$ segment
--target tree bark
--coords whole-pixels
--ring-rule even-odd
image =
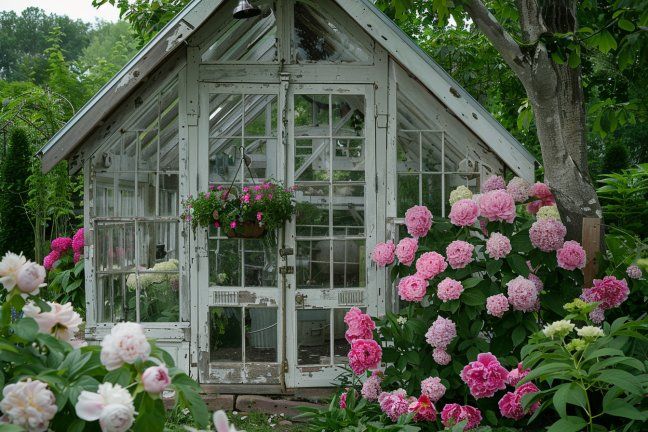
[[[542,154],[545,173],[545,181],[553,190],[564,222],[568,230],[568,238],[581,239],[583,217],[602,217],[601,207],[589,174],[587,155],[586,121],[580,68],[572,68],[565,64],[556,64],[540,37],[546,33],[574,31],[577,27],[576,0],[548,0],[540,7],[537,0],[516,0],[520,17],[520,22],[525,50],[511,37],[480,0],[467,0],[464,6],[474,23],[488,38],[514,72],[525,88],[530,104],[533,109]]]

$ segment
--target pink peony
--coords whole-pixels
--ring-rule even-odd
[[[483,184],[481,189],[482,193],[490,192],[496,190],[502,190],[506,189],[506,183],[503,177],[494,175],[486,179]]]
[[[540,293],[543,289],[543,283],[541,279],[536,275],[533,273],[529,273],[528,278],[528,279],[532,281],[536,288],[537,293]]]
[[[479,216],[479,207],[476,202],[471,199],[462,199],[452,205],[451,210],[448,216],[452,224],[461,227],[473,225]]]
[[[392,240],[385,243],[379,243],[375,246],[371,255],[372,260],[380,267],[384,267],[394,262],[395,254],[395,247]]]
[[[467,423],[464,430],[468,430],[476,428],[481,423],[482,417],[481,412],[476,408],[467,405],[463,406],[455,403],[450,404],[446,404],[441,413],[442,424],[447,427],[451,427],[467,419]]]
[[[61,256],[60,252],[56,250],[53,250],[44,258],[43,263],[43,267],[48,271],[52,269],[57,261],[61,258]]]
[[[449,353],[443,348],[434,348],[433,351],[433,360],[440,365],[448,365],[451,361],[451,357]]]
[[[526,209],[528,213],[533,215],[537,214],[540,208],[544,206],[544,204],[542,200],[536,200],[527,204]]]
[[[480,214],[490,221],[504,221],[511,223],[514,221],[516,214],[515,202],[511,196],[504,190],[495,190],[483,194],[480,200]]]
[[[522,363],[518,363],[517,367],[509,372],[507,376],[506,383],[507,384],[514,387],[532,370],[528,369],[524,369]]]
[[[381,362],[382,350],[379,344],[374,339],[356,339],[351,342],[351,348],[348,354],[349,361],[349,365],[355,374],[359,375],[362,374],[368,370],[377,368]]]
[[[399,281],[398,288],[399,295],[402,300],[416,302],[420,302],[424,297],[426,293],[428,285],[428,281],[417,274],[414,275],[406,276]]]
[[[48,388],[48,384],[40,381],[27,378],[26,380],[11,384],[7,384],[2,391],[3,398],[0,402],[0,409],[4,415],[0,419],[0,429],[4,431],[3,424],[8,423],[14,425],[19,430],[24,430],[30,432],[45,432],[50,430],[49,425],[57,412],[56,398],[53,392]],[[5,425],[8,430],[15,430],[10,428]]]
[[[81,254],[83,253],[84,245],[84,228],[81,228],[76,232],[72,238],[72,247],[74,252]]]
[[[548,219],[544,219],[534,222],[529,231],[529,235],[533,246],[545,252],[554,251],[560,249],[563,245],[567,230],[565,226],[560,221]]]
[[[421,382],[421,393],[428,396],[432,402],[437,402],[444,396],[447,389],[441,382],[441,379],[438,377],[429,377]]]
[[[151,394],[158,394],[165,390],[171,383],[171,381],[167,367],[163,364],[158,366],[151,366],[144,371],[142,375],[142,384],[145,391]]]
[[[432,346],[436,348],[446,349],[451,342],[457,335],[455,323],[452,320],[438,316],[426,333],[426,341]]]
[[[341,392],[339,403],[339,407],[342,409],[346,409],[347,407],[347,401],[348,393],[350,390],[348,387],[342,394]],[[357,399],[357,392],[354,390],[353,389],[354,394],[356,397]]]
[[[558,266],[564,269],[569,270],[582,269],[585,265],[586,259],[586,255],[585,251],[577,241],[570,241],[563,242],[563,246],[557,251],[557,258]]]
[[[358,307],[353,307],[345,314],[344,321],[348,327],[345,333],[346,340],[351,344],[353,340],[360,339],[372,339],[374,330],[376,326],[370,315],[363,313]]]
[[[416,269],[419,276],[426,279],[430,279],[435,277],[447,269],[447,264],[443,256],[436,252],[426,252],[421,255],[416,262]]]
[[[516,420],[521,420],[526,413],[534,413],[539,407],[540,403],[536,402],[531,406],[527,412],[525,412],[522,406],[522,397],[526,394],[539,392],[539,389],[532,383],[526,383],[519,387],[513,392],[507,392],[500,400],[498,404],[500,411],[503,417],[510,418]]]
[[[399,263],[404,265],[409,266],[414,262],[416,253],[418,249],[418,239],[414,238],[406,237],[401,240],[396,247],[395,254],[399,261]]]
[[[507,256],[511,252],[512,248],[510,241],[506,236],[494,231],[490,236],[486,242],[486,252],[492,260],[493,259],[498,260]]]
[[[72,247],[73,240],[71,238],[67,237],[59,237],[57,238],[52,240],[51,243],[51,250],[54,251],[61,253],[66,251]]]
[[[478,355],[477,360],[470,363],[464,367],[461,373],[461,378],[468,386],[472,395],[477,399],[487,397],[491,397],[499,390],[504,390],[506,387],[506,379],[508,375],[508,371],[502,367],[497,358],[490,353],[482,353]]]
[[[438,298],[444,302],[455,300],[459,299],[464,289],[461,282],[455,280],[450,278],[446,278],[441,282],[440,282],[437,288],[437,294]]]
[[[392,421],[396,422],[403,415],[408,413],[410,402],[404,389],[399,389],[392,392],[382,392],[379,396],[378,401],[381,409]]]
[[[594,302],[599,302],[598,308],[602,309],[603,311],[620,306],[628,297],[629,293],[629,289],[626,279],[619,280],[613,276],[606,276],[602,279],[595,279],[593,282],[593,287],[583,290],[581,297],[584,300],[589,303]]]
[[[139,360],[147,360],[151,351],[151,347],[144,332],[144,328],[139,323],[125,322],[121,322],[113,326],[110,333],[101,341],[101,348],[100,359],[102,364],[110,371],[118,369],[125,363],[132,364]]]
[[[424,237],[430,230],[432,223],[432,214],[428,208],[424,206],[413,206],[405,212],[405,223],[409,234],[413,237]]]
[[[508,193],[512,196],[515,202],[524,202],[528,200],[530,196],[531,191],[531,187],[528,182],[524,179],[519,177],[514,177],[508,184],[506,189]]]
[[[538,300],[538,293],[535,284],[531,281],[521,276],[519,276],[507,283],[508,293],[507,291],[509,302],[515,311],[529,312],[534,311]]]
[[[460,240],[456,240],[447,245],[446,251],[447,261],[453,269],[458,269],[463,268],[473,261],[472,255],[474,250],[474,246],[467,242]]]
[[[636,265],[632,265],[627,268],[626,273],[630,279],[641,279],[643,275],[641,269]]]
[[[374,371],[372,374],[363,384],[361,392],[362,396],[369,401],[377,401],[380,394],[382,392],[381,385],[382,380],[380,372]]]
[[[81,258],[82,258],[82,254],[79,252],[74,252],[74,254],[73,259],[74,263],[78,263]]]
[[[41,311],[41,308],[31,301],[24,305],[23,310],[24,315],[35,320],[41,333],[50,334],[58,339],[72,344],[75,334],[79,331],[79,327],[83,322],[80,315],[73,309],[71,303],[62,304],[51,302],[46,302],[51,309],[48,311]]]
[[[531,188],[530,192],[532,196],[542,200],[547,199],[553,198],[553,195],[548,185],[540,182],[536,182]]]
[[[20,291],[25,294],[37,295],[41,287],[45,286],[46,271],[44,267],[28,260],[20,269],[17,274],[16,283],[17,286]]]
[[[505,295],[500,294],[489,296],[486,300],[486,305],[487,313],[493,316],[500,318],[509,310],[509,302]]]
[[[437,416],[437,412],[430,398],[426,395],[421,395],[417,400],[411,402],[408,409],[410,413],[415,413],[413,420],[416,422],[427,421],[435,421]]]

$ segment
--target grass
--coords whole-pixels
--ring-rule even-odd
[[[295,423],[288,425],[284,425],[278,424],[286,418],[276,415],[269,415],[257,412],[242,413],[234,412],[227,412],[231,423],[240,431],[253,432],[306,432],[307,430],[303,424]],[[165,432],[186,432],[185,425],[191,425],[191,417],[180,412],[175,412],[169,419]],[[212,424],[210,430],[214,430]]]

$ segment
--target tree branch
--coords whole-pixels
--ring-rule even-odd
[[[528,83],[529,69],[529,64],[525,61],[525,57],[519,45],[497,20],[484,5],[481,0],[469,0],[464,4],[464,8],[470,16],[475,24],[489,40],[518,77],[524,84]]]
[[[516,0],[519,12],[521,31],[522,29],[522,36],[525,43],[535,43],[543,33],[548,32],[544,21],[542,17],[540,9],[536,0]]]

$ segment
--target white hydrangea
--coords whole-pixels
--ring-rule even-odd
[[[569,320],[559,320],[545,326],[542,331],[545,336],[553,339],[555,336],[563,337],[572,331],[576,326]]]
[[[466,186],[462,185],[455,189],[450,192],[449,204],[450,202],[451,206],[462,199],[470,199],[473,197],[473,193]]]
[[[110,334],[105,337],[101,343],[101,363],[110,371],[117,369],[125,363],[133,364],[137,359],[147,360],[151,351],[151,347],[144,333],[143,327],[137,323],[126,322],[116,324],[112,329]]]
[[[48,430],[50,421],[53,419],[57,411],[56,399],[54,395],[44,382],[36,380],[26,379],[28,380],[8,385],[3,389],[3,398],[0,404],[0,409],[4,414],[6,419],[12,424],[20,426],[30,432],[43,432]]]
[[[546,219],[555,220],[560,221],[561,220],[559,212],[557,206],[553,205],[548,206],[544,206],[539,209],[536,215],[537,220]]]
[[[583,326],[583,327],[576,329],[578,336],[585,338],[595,338],[602,337],[604,336],[604,332],[600,327],[592,326]]]

